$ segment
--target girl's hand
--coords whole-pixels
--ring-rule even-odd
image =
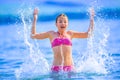
[[[38,14],[38,8],[35,8],[33,13],[34,19],[35,20],[37,20]]]
[[[94,18],[95,15],[94,8],[90,8],[90,18]]]

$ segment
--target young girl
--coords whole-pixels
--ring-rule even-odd
[[[93,31],[94,23],[94,11],[92,8],[90,11],[90,25],[87,32],[78,32],[71,30],[66,31],[68,30],[66,30],[68,26],[68,19],[66,15],[64,14],[57,15],[59,16],[56,19],[56,26],[58,30],[57,32],[55,31],[49,31],[41,33],[36,33],[36,25],[38,13],[38,9],[34,9],[33,17],[34,16],[32,27],[31,36],[32,39],[44,39],[49,38],[54,55],[53,66],[52,64],[51,70],[54,72],[58,72],[62,70],[68,72],[73,70],[74,66],[72,55],[72,41],[70,41],[74,38],[88,38],[92,31]]]

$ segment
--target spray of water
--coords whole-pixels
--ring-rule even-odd
[[[33,9],[29,7],[28,9],[21,8],[23,9],[19,10],[20,17],[22,21],[23,26],[21,30],[23,33],[19,35],[24,35],[23,38],[24,42],[26,46],[26,47],[25,51],[29,53],[25,53],[29,56],[25,59],[24,60],[24,61],[22,65],[21,65],[19,69],[16,69],[15,74],[18,79],[23,78],[32,77],[32,76],[34,77],[39,75],[42,74],[42,75],[48,73],[49,69],[49,65],[48,65],[47,61],[42,53],[39,48],[38,42],[36,40],[32,40],[30,37],[31,27],[32,23],[31,25],[32,21],[31,17],[32,15]]]
[[[89,37],[87,41],[88,45],[87,43],[87,48],[85,52],[80,54],[82,54],[82,57],[81,55],[77,58],[76,65],[76,70],[77,72],[90,73],[105,74],[107,74],[109,72],[109,68],[112,61],[111,56],[110,56],[108,51],[107,50],[107,42],[109,35],[109,26],[108,26],[103,22],[105,22],[104,19],[99,18],[102,17],[103,16],[99,16],[98,18],[97,14],[95,17],[95,22],[93,34],[90,38]],[[98,10],[102,7],[97,5],[96,7],[97,1],[97,0],[91,3],[91,4],[93,8]]]
[[[93,73],[101,74],[105,74],[107,73],[106,62],[109,58],[108,54],[109,55],[106,49],[106,45],[107,39],[109,35],[108,28],[104,28],[108,26],[101,27],[103,28],[101,30],[100,26],[102,25],[99,26],[98,22],[99,23],[98,21],[97,24],[95,24],[94,36],[93,34],[92,37],[89,38],[87,42],[88,42],[86,52],[80,54],[83,54],[82,57],[80,56],[79,58],[82,58],[78,60],[80,61],[77,61],[76,67],[77,65],[77,70],[78,72]],[[101,25],[102,24],[105,24],[103,23],[101,23],[101,20],[100,21]]]

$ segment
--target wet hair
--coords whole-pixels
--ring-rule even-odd
[[[62,13],[63,14],[59,14],[56,18],[56,24],[58,19],[61,15],[62,16],[68,18],[66,14]]]

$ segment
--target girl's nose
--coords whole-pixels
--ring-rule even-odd
[[[63,21],[62,24],[65,24]]]

